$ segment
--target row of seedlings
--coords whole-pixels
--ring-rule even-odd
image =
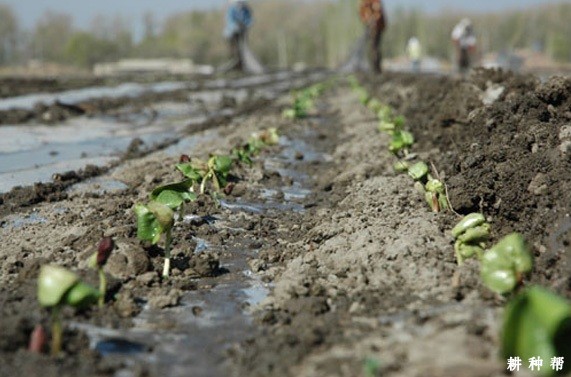
[[[466,259],[474,258],[480,262],[481,279],[486,287],[497,294],[509,300],[504,312],[501,336],[501,355],[506,359],[517,356],[525,360],[536,358],[553,362],[571,358],[571,304],[563,298],[539,286],[525,286],[525,277],[533,268],[533,256],[523,236],[518,233],[512,233],[502,238],[499,242],[488,249],[486,244],[489,240],[491,227],[482,213],[473,213],[466,216],[452,229],[451,233],[455,240],[454,247],[457,263],[461,266]],[[404,129],[406,119],[402,116],[394,116],[392,108],[371,97],[365,88],[361,86],[355,78],[350,78],[350,84],[358,95],[360,102],[376,114],[379,120],[379,131],[388,133],[391,137],[389,151],[399,158],[394,167],[397,172],[407,172],[415,181],[417,186],[424,192],[426,200],[435,213],[451,208],[444,183],[431,175],[427,164],[422,161],[409,165],[410,149],[414,143],[414,136]],[[547,376],[555,374],[562,369],[553,367],[540,369],[540,373]]]
[[[234,163],[241,163],[251,166],[253,157],[257,155],[265,148],[279,143],[279,135],[274,127],[253,135],[244,145],[233,148],[229,155],[213,155],[206,161],[191,158],[183,154],[175,167],[185,177],[179,181],[158,187],[151,191],[148,203],[135,205],[134,209],[137,219],[137,235],[140,240],[156,244],[164,238],[164,252],[165,258],[162,276],[167,279],[170,274],[170,250],[173,238],[172,232],[175,224],[176,213],[182,214],[185,203],[196,200],[198,194],[208,193],[216,199],[224,193],[230,194],[233,186],[227,179]],[[97,251],[89,258],[88,265],[99,273],[99,288],[94,287],[81,280],[77,274],[63,267],[49,264],[41,267],[38,278],[37,297],[39,304],[50,311],[51,321],[51,342],[50,351],[52,356],[56,357],[61,354],[63,338],[63,327],[60,313],[67,306],[79,310],[84,310],[96,304],[101,308],[104,306],[107,289],[106,277],[104,268],[115,246],[112,238],[106,237],[100,241]],[[42,353],[47,336],[43,326],[38,325],[30,335],[29,351]]]

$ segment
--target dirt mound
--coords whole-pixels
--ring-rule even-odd
[[[496,238],[514,230],[523,233],[534,246],[536,254],[539,258],[536,279],[545,281],[570,297],[569,235],[561,232],[570,221],[571,203],[571,181],[567,178],[571,169],[571,79],[556,76],[543,83],[531,76],[519,76],[495,70],[483,70],[475,73],[471,80],[459,81],[448,78],[425,77],[416,81],[412,75],[389,75],[369,86],[380,98],[384,98],[408,118],[411,129],[418,140],[417,151],[426,154],[446,178],[453,208],[461,214],[482,210],[493,222],[493,231]],[[556,271],[543,268],[557,265]]]

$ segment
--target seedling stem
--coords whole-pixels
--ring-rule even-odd
[[[164,278],[168,278],[170,274],[170,261],[171,255],[170,257],[172,238],[172,230],[168,229],[165,235],[165,258],[163,272],[163,276]]]
[[[58,356],[61,351],[62,345],[62,325],[60,315],[61,307],[58,305],[53,307],[51,315],[52,329],[52,333],[51,356]]]

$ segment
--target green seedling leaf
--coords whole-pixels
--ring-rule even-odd
[[[385,132],[392,135],[396,129],[396,126],[392,121],[382,120],[379,123],[378,130],[381,132]]]
[[[425,187],[426,191],[432,193],[436,193],[443,194],[445,190],[444,189],[444,184],[439,180],[435,179],[431,179],[426,183]]]
[[[282,115],[283,118],[286,119],[290,119],[292,120],[297,118],[297,114],[295,109],[294,108],[291,108],[283,110]]]
[[[465,259],[471,258],[476,256],[481,260],[490,232],[490,225],[486,221],[484,216],[479,213],[473,213],[464,217],[452,230],[452,235],[456,238],[455,249],[458,264],[461,265]]]
[[[429,169],[427,164],[421,161],[411,166],[408,172],[409,176],[415,180],[416,181],[424,180],[425,178],[428,174]]]
[[[404,127],[406,122],[406,118],[404,116],[400,115],[393,119],[393,122],[395,126],[396,130],[402,130]],[[414,140],[410,143],[412,144],[414,141]]]
[[[461,242],[467,244],[477,244],[485,242],[489,239],[490,231],[490,226],[487,222],[483,224],[472,228],[467,229],[464,233],[460,234],[457,239]]]
[[[377,115],[378,118],[381,123],[383,122],[387,122],[392,123],[393,115],[392,109],[388,106],[384,106],[378,110]]]
[[[86,308],[97,302],[101,294],[100,291],[91,286],[87,284],[82,282],[78,282],[69,290],[65,296],[63,301],[66,304],[75,308],[82,309]]]
[[[61,351],[63,336],[63,329],[61,321],[61,310],[64,305],[69,305],[76,308],[84,308],[94,303],[99,299],[100,295],[99,291],[80,281],[76,274],[61,267],[50,265],[46,265],[41,268],[38,280],[38,300],[41,306],[46,307],[51,309],[51,320],[52,326],[51,333],[52,337],[51,354],[56,357]]]
[[[502,355],[506,358],[517,356],[524,360],[528,360],[533,357],[539,357],[548,363],[555,357],[563,357],[565,361],[571,359],[571,348],[568,341],[571,337],[571,306],[569,302],[543,288],[532,286],[522,292],[512,299],[505,309],[501,340]],[[540,369],[540,374],[547,376],[555,375],[556,371],[548,365]],[[567,363],[564,363],[562,373],[567,374],[570,369]]]
[[[222,155],[220,156],[215,156],[211,157],[208,164],[210,169],[211,169],[218,173],[223,174],[227,174],[231,171],[233,161],[231,157],[229,156]]]
[[[389,145],[389,150],[393,153],[397,154],[397,153],[410,147],[414,144],[414,136],[410,132],[406,131],[399,131],[397,130],[393,133],[391,141]]]
[[[141,204],[137,204],[134,209],[137,216],[137,234],[138,238],[145,241],[149,241],[154,244],[158,243],[162,234],[171,229],[174,223],[174,212],[166,205],[156,202],[151,202],[146,206]]]
[[[531,270],[533,261],[531,255],[523,237],[517,233],[512,233],[504,238],[482,256],[481,274],[484,284],[491,290],[500,294],[511,292],[522,279],[523,275]]]
[[[266,145],[265,144],[262,140],[256,137],[252,137],[246,146],[246,150],[252,155],[256,155],[260,153],[260,151],[264,149]]]
[[[463,218],[452,230],[452,235],[456,238],[467,230],[471,228],[476,227],[485,223],[486,221],[484,215],[477,213],[471,213]]]
[[[41,267],[38,279],[38,292],[37,294],[40,305],[46,307],[52,307],[60,304],[68,291],[79,281],[79,277],[74,273],[58,266],[47,265]]]
[[[176,169],[180,171],[183,175],[194,182],[201,182],[202,178],[203,178],[204,172],[201,170],[197,169],[197,167],[193,164],[189,162],[185,162],[187,163],[180,163],[176,165]]]
[[[238,161],[245,164],[249,166],[251,166],[253,163],[250,152],[244,148],[234,148],[231,152],[231,156],[233,160]]]
[[[188,179],[183,181],[162,186],[157,188],[152,191],[150,196],[152,200],[165,205],[174,210],[178,209],[183,203],[193,201],[197,198],[195,193],[190,191],[194,183],[193,179]]]
[[[484,253],[484,248],[478,245],[473,245],[465,244],[460,241],[456,241],[455,246],[454,245],[457,261],[460,266],[464,260],[476,257],[476,258],[481,259]]]
[[[137,237],[144,241],[149,241],[155,244],[160,240],[161,232],[161,228],[159,223],[154,214],[146,206],[141,204],[137,204],[134,209],[137,216]]]
[[[363,368],[365,377],[376,377],[380,376],[381,370],[381,365],[380,361],[377,360],[372,358],[366,358],[364,362]]]
[[[384,106],[380,101],[374,98],[368,102],[367,106],[373,113],[378,114],[378,113]]]
[[[408,171],[410,166],[409,165],[406,161],[397,161],[393,166],[393,167],[396,172],[403,173]]]

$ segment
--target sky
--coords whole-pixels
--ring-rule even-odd
[[[227,0],[0,0],[0,4],[9,5],[15,12],[23,28],[31,28],[46,10],[68,13],[72,15],[76,26],[80,27],[84,25],[89,26],[93,18],[98,15],[120,15],[130,22],[134,31],[141,27],[143,15],[147,12],[151,12],[159,22],[171,14],[194,9],[205,9],[223,6]],[[550,3],[571,2],[571,0],[391,0],[384,0],[385,5],[389,12],[399,6],[404,7],[420,7],[426,11],[435,12],[446,9],[460,10],[465,9],[473,11],[495,11],[513,8],[521,8],[529,6]]]

